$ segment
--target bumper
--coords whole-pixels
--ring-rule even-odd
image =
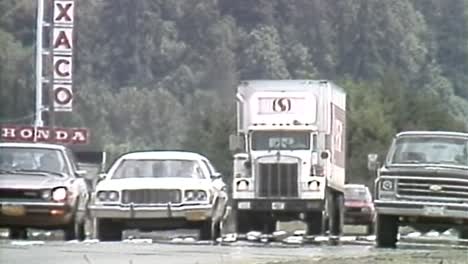
[[[2,201],[0,204],[0,226],[7,227],[28,227],[45,228],[62,227],[72,222],[73,220],[73,212],[72,207],[64,203],[34,202],[6,202]]]
[[[233,200],[233,207],[239,210],[264,211],[289,212],[303,212],[322,211],[324,208],[324,200],[302,200],[296,199],[292,200],[280,199],[241,199],[237,200]]]
[[[126,219],[164,219],[175,218],[184,219],[187,221],[201,221],[211,219],[213,212],[212,205],[197,205],[175,206],[167,206],[163,207],[155,206],[144,206],[102,205],[90,205],[89,210],[92,217],[99,218]]]
[[[405,216],[419,216],[430,217],[449,218],[468,219],[468,204],[460,204],[428,202],[419,202],[415,201],[410,202],[406,201],[389,201],[376,200],[374,203],[377,213],[386,215]]]
[[[350,224],[363,225],[372,224],[374,221],[374,214],[370,212],[364,213],[366,212],[346,212],[345,210],[345,216],[344,218],[345,224]]]

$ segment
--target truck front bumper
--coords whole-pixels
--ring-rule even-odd
[[[468,219],[468,204],[464,203],[465,204],[444,203],[432,202],[406,201],[389,201],[377,200],[373,202],[378,214],[401,216],[412,216],[419,217],[417,216],[434,217],[447,218]]]
[[[290,212],[303,212],[318,211],[322,211],[324,207],[324,201],[322,200],[283,199],[238,199],[233,201],[233,205],[235,209],[241,210],[264,211]]]
[[[184,219],[188,221],[201,221],[211,219],[213,212],[211,203],[206,205],[201,205],[163,206],[152,206],[104,205],[93,205],[89,206],[89,210],[92,217],[99,218],[126,219],[166,219],[175,218]]]

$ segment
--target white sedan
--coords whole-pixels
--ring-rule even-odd
[[[207,158],[197,153],[178,151],[146,151],[144,152],[135,152],[123,155],[115,162],[97,185],[89,208],[91,216],[95,218],[96,225],[95,230],[97,238],[102,241],[110,241],[121,240],[123,229],[138,229],[143,231],[176,229],[177,228],[192,228],[200,230],[200,239],[204,240],[217,238],[220,234],[220,222],[225,212],[227,201],[226,187],[220,175]]]

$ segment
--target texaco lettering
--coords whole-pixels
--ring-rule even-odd
[[[343,127],[343,123],[339,120],[334,120],[334,134],[333,138],[334,142],[334,150],[340,152],[344,151],[343,150],[343,144],[342,140],[344,131]]]
[[[54,4],[54,24],[73,24],[74,1],[55,1]]]

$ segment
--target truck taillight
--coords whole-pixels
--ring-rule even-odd
[[[324,176],[324,170],[323,166],[317,165],[315,165],[311,167],[311,176]]]

